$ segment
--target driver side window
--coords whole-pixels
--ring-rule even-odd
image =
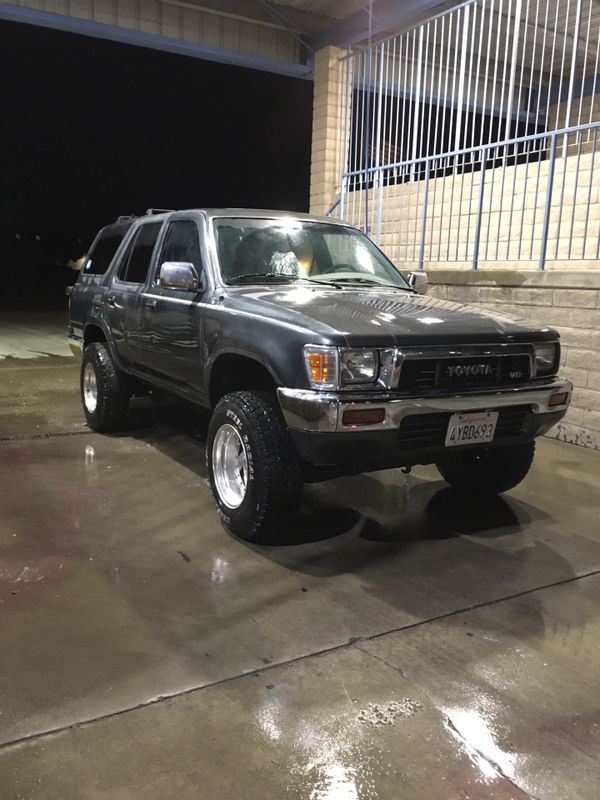
[[[160,266],[165,262],[187,262],[193,264],[199,276],[202,272],[202,261],[198,229],[196,223],[192,220],[175,220],[168,225],[158,264],[157,281],[159,276]]]

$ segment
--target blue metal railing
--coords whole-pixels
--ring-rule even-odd
[[[453,261],[470,262],[475,270],[481,261],[534,261],[542,271],[549,259],[598,259],[600,252],[599,196],[591,194],[594,187],[600,188],[600,174],[596,178],[595,158],[599,121],[470,147],[347,171],[341,177],[339,216],[363,227],[398,261],[416,263],[420,269],[428,262]],[[583,222],[583,234],[574,237],[576,217]],[[522,200],[517,200],[517,180],[522,182]],[[501,246],[501,231],[506,245]],[[540,236],[536,226],[541,221]]]

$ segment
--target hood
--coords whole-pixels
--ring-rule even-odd
[[[514,318],[466,305],[387,288],[338,289],[303,285],[284,287],[248,287],[228,289],[225,295],[221,292],[225,305],[298,327],[330,339],[332,344],[347,344],[351,346],[376,346],[460,343],[494,343],[540,341],[557,338],[558,334],[550,328],[519,318]]]

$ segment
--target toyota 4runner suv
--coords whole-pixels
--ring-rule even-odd
[[[255,541],[269,534],[299,505],[303,482],[382,469],[435,463],[446,482],[465,491],[495,493],[511,489],[523,479],[532,464],[535,437],[547,432],[566,412],[573,388],[569,382],[556,376],[560,359],[559,335],[553,329],[443,300],[423,297],[425,273],[413,273],[406,279],[368,237],[355,228],[333,219],[274,211],[207,209],[147,214],[138,218],[123,218],[99,231],[70,296],[69,336],[76,351],[82,352],[81,397],[87,424],[99,433],[124,429],[130,396],[158,388],[212,411],[206,446],[207,468],[217,509],[225,525],[239,536]]]

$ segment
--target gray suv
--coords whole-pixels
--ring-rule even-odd
[[[434,463],[448,483],[467,491],[496,493],[510,489],[522,480],[532,463],[535,437],[546,432],[565,414],[571,397],[572,384],[556,376],[560,359],[559,335],[551,328],[424,296],[424,274],[411,274],[407,280],[369,238],[355,228],[333,219],[284,212],[231,209],[207,209],[147,214],[138,218],[122,218],[98,232],[70,298],[69,336],[76,351],[82,352],[81,397],[88,426],[100,432],[124,429],[130,397],[156,387],[213,412],[207,436],[207,464],[216,506],[226,527],[250,541],[271,535],[300,502],[303,483],[351,473]]]

